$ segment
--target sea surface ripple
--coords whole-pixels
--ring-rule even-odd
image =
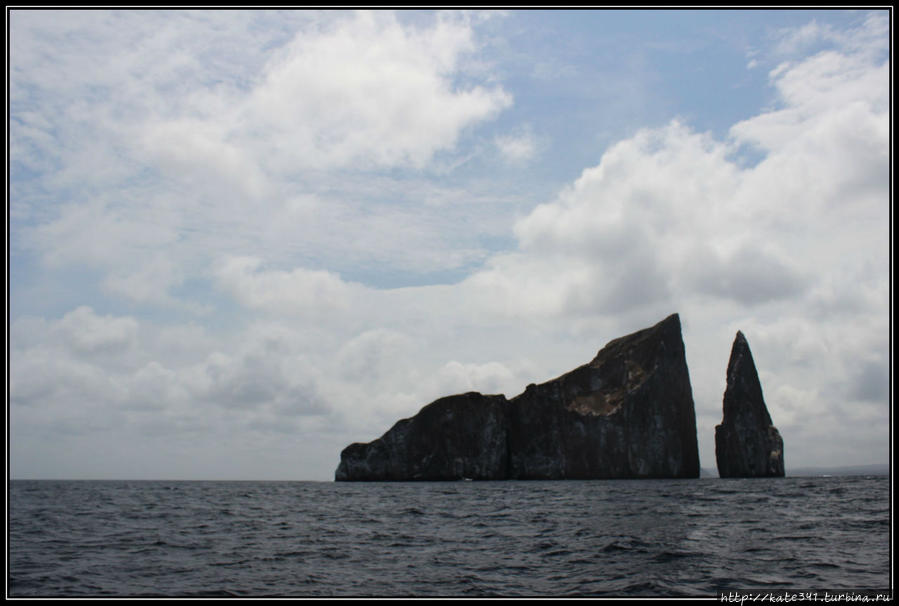
[[[8,595],[51,597],[118,596],[354,596],[360,597],[461,596],[684,596],[713,597],[722,591],[771,590],[876,590],[890,586],[890,484],[887,475],[737,480],[732,479],[497,482],[358,483],[306,482],[52,481],[12,480],[8,489]]]

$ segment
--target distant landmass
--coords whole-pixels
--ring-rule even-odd
[[[807,467],[791,468],[787,470],[786,476],[817,476],[826,475],[841,476],[864,475],[889,475],[890,471],[890,464],[870,464],[868,465],[861,465],[834,467]]]
[[[889,475],[890,469],[889,464],[870,464],[868,465],[861,465],[834,467],[806,467],[788,468],[785,473],[786,477],[804,477],[837,476],[880,475]],[[703,467],[700,470],[700,478],[715,478],[719,477],[718,473],[713,469]]]

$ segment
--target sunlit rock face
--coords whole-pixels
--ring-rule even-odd
[[[720,477],[784,477],[784,456],[783,441],[779,432],[773,424],[763,398],[761,385],[748,343],[743,333],[738,331],[732,349],[727,371],[727,385],[723,400],[723,422],[716,427],[715,435],[717,464]]]
[[[652,327],[611,341],[592,361],[544,384],[528,386],[523,393],[509,401],[502,395],[463,394],[434,401],[410,419],[401,420],[380,438],[366,444],[353,444],[344,449],[335,477],[339,481],[368,480],[534,479],[647,478],[694,478],[700,476],[694,405],[678,315],[674,314]]]

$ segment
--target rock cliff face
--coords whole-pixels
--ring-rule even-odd
[[[763,398],[762,389],[752,355],[744,335],[738,331],[732,349],[727,371],[727,385],[723,400],[723,422],[716,427],[715,435],[717,464],[720,477],[784,477],[784,461],[783,440],[773,424]]]
[[[457,480],[464,478],[483,480],[506,479],[508,463],[507,434],[509,403],[503,395],[485,395],[472,392],[441,398],[426,406],[412,418],[400,420],[380,438],[368,444],[354,443],[343,450],[335,478],[339,481]]]
[[[524,393],[512,400],[509,436],[510,452],[510,477],[523,479],[566,478],[666,478],[699,477],[699,466],[694,405],[682,338],[679,317],[675,314],[652,327],[612,341],[605,346],[591,362],[547,383],[528,387]]]
[[[414,418],[402,420],[377,440],[367,444],[353,444],[344,449],[335,477],[338,481],[367,480],[389,480],[627,478],[694,478],[700,476],[694,407],[679,319],[676,313],[656,325],[608,343],[591,362],[542,385],[531,385],[515,399],[470,393],[440,399],[423,408]]]

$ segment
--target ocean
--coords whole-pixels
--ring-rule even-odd
[[[719,592],[773,591],[823,592],[883,590],[890,587],[890,479],[886,476],[743,479],[457,482],[393,483],[13,480],[8,483],[8,596],[73,597],[103,596],[412,597],[718,596]]]

